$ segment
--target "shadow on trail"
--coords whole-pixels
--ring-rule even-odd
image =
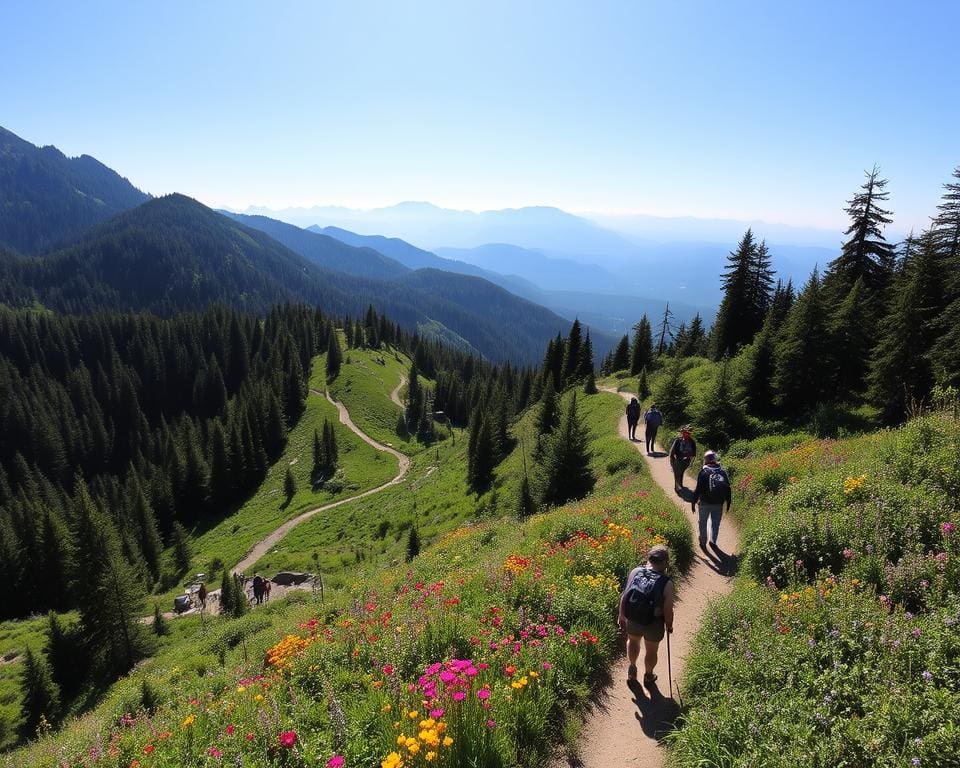
[[[638,709],[634,714],[644,734],[650,738],[660,741],[673,729],[673,725],[680,712],[680,707],[672,697],[665,697],[658,687],[657,682],[650,683],[645,686],[636,680],[630,680],[627,684],[634,696],[633,700]]]
[[[694,495],[694,489],[688,488],[684,486],[678,491],[675,492],[679,495],[683,501],[689,504],[693,501]]]
[[[737,575],[739,567],[739,556],[734,554],[729,554],[722,550],[715,544],[711,543],[705,546],[700,544],[699,551],[696,555],[697,559],[713,571],[723,576],[730,577]]]

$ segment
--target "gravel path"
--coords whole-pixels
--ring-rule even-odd
[[[402,481],[410,466],[410,459],[393,448],[378,442],[359,429],[351,419],[347,410],[343,404],[332,399],[328,392],[321,392],[311,389],[312,394],[326,397],[338,410],[340,422],[346,426],[365,442],[380,451],[388,453],[398,459],[399,465],[398,474],[390,481],[360,494],[352,496],[306,511],[282,524],[263,539],[256,543],[240,562],[231,569],[235,573],[245,573],[251,571],[253,565],[284,537],[293,528],[317,514],[377,493]]]
[[[667,752],[659,741],[670,730],[679,710],[676,698],[686,659],[708,603],[715,597],[728,593],[732,587],[732,573],[736,566],[735,555],[739,550],[739,537],[734,521],[725,514],[719,537],[720,552],[695,548],[695,560],[687,575],[677,587],[675,630],[670,639],[673,672],[674,692],[669,691],[666,643],[661,643],[656,672],[659,680],[649,689],[626,681],[626,657],[619,655],[610,668],[610,683],[602,690],[585,718],[575,754],[554,763],[554,768],[617,768],[621,766],[637,766],[659,768],[667,765]],[[684,498],[674,492],[673,477],[666,452],[658,447],[653,456],[646,456],[643,440],[633,443],[643,454],[653,479],[690,519],[696,539],[697,522],[689,503],[693,482],[687,477]],[[620,421],[620,433],[624,439],[629,439],[625,415]],[[628,401],[634,395],[605,388]],[[637,431],[642,437],[643,423]]]

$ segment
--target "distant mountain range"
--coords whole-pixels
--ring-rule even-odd
[[[146,202],[150,197],[137,189],[126,179],[90,156],[68,158],[53,146],[37,147],[0,126],[0,243],[22,253],[36,253],[68,242],[92,226],[107,220],[116,214]]]
[[[719,277],[725,265],[724,259],[750,225],[758,238],[767,240],[779,276],[802,284],[816,265],[823,266],[838,254],[842,233],[757,222],[635,216],[604,216],[595,221],[546,206],[474,213],[440,208],[429,203],[409,202],[368,211],[336,207],[295,208],[279,210],[247,209],[338,237],[337,232],[347,231],[352,238],[377,235],[382,242],[402,238],[408,247],[469,264],[503,276],[500,280],[520,277],[547,291],[607,293],[705,309],[711,315],[722,298]]]

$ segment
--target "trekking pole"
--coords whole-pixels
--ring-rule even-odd
[[[672,671],[672,662],[671,655],[670,636],[671,632],[667,631],[666,632],[668,662],[668,682],[670,695],[673,696]],[[678,695],[679,697],[679,690]]]

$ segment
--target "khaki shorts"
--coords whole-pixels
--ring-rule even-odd
[[[663,640],[665,632],[665,625],[662,618],[657,618],[652,623],[645,625],[639,624],[627,619],[626,622],[626,631],[629,635],[641,637],[645,640],[651,642],[659,642]]]

